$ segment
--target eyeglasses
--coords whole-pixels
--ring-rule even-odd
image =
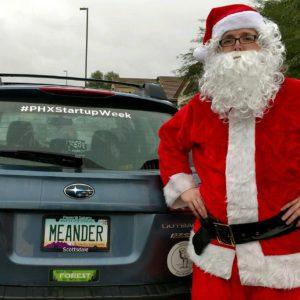
[[[220,40],[219,43],[221,47],[227,47],[234,46],[236,43],[236,41],[239,41],[240,44],[250,44],[256,42],[256,41],[258,37],[257,35],[247,35],[237,38],[225,38]]]

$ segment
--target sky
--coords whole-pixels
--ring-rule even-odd
[[[79,9],[87,6],[89,10],[88,33],[88,57],[87,70],[88,76],[94,71],[99,70],[104,73],[111,71],[118,73],[121,77],[144,78],[155,78],[159,76],[174,76],[177,69],[181,66],[182,62],[178,56],[188,52],[190,48],[196,48],[197,44],[190,41],[196,38],[202,24],[199,19],[205,19],[211,8],[236,3],[251,4],[252,0],[240,0],[236,1],[224,0],[49,0],[0,0],[1,5],[0,16],[0,34],[1,38],[0,57],[0,73],[22,73],[85,77],[86,23],[86,12]]]

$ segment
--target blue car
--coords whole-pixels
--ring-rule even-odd
[[[165,205],[159,173],[157,152],[158,140],[157,134],[159,127],[177,111],[176,107],[159,95],[147,95],[145,87],[140,87],[141,95],[102,90],[56,85],[4,83],[4,74],[0,74],[2,81],[0,88],[0,181],[1,185],[0,206],[0,299],[189,299],[192,265],[186,254],[186,248],[194,217],[190,211],[170,211]],[[151,90],[158,90],[155,85]]]

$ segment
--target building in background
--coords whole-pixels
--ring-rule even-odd
[[[159,76],[155,79],[151,78],[119,78],[118,81],[124,82],[128,83],[139,84],[141,85],[145,83],[149,83],[160,84],[162,88],[163,88],[168,100],[175,104],[177,107],[178,105],[178,99],[180,98],[184,88],[186,88],[186,84],[182,78],[174,76]],[[135,93],[136,89],[135,87],[119,85],[120,84],[113,84],[112,89],[119,92],[134,93]]]

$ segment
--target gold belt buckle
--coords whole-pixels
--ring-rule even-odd
[[[220,244],[228,245],[231,246],[236,246],[232,230],[230,226],[231,225],[226,224],[218,223],[213,222],[216,234],[217,239]]]

